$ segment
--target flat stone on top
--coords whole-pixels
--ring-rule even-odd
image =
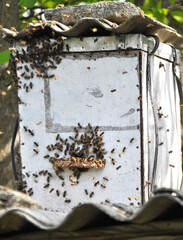
[[[128,19],[133,16],[140,15],[142,11],[141,9],[137,7],[133,4],[128,2],[98,2],[100,3],[81,5],[69,6],[65,7],[61,7],[53,9],[49,9],[45,10],[45,16],[46,20],[52,20],[60,22],[66,25],[73,25],[83,18],[89,17],[90,18],[99,18],[99,19],[103,18],[116,23],[118,24],[122,23]]]

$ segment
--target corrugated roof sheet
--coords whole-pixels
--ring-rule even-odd
[[[171,225],[171,219],[173,224],[173,220],[183,217],[183,197],[181,193],[170,189],[159,189],[151,199],[142,207],[136,208],[127,206],[122,204],[120,205],[85,204],[84,204],[70,210],[70,214],[66,215],[60,212],[51,212],[43,210],[35,203],[33,199],[21,193],[2,187],[0,189],[0,238],[5,234],[17,231],[24,231],[29,224],[29,232],[33,226],[39,229],[48,230],[56,230],[66,235],[71,237],[71,232],[78,230],[76,236],[80,236],[80,230],[85,229],[89,229],[93,227],[97,228],[96,233],[100,235],[107,235],[112,231],[117,231],[122,234],[132,231],[132,225],[127,224],[133,224],[133,231],[140,232],[143,225],[143,231],[160,232],[164,230],[162,229],[169,231],[174,226],[175,230],[180,227],[180,223],[183,223],[180,219],[178,225]],[[150,228],[149,222],[163,221],[165,219],[169,221],[169,230],[166,224],[161,224],[158,226],[152,224]],[[81,235],[84,233],[81,230]],[[124,228],[121,226],[127,226]]]
[[[173,45],[178,49],[183,48],[183,36],[177,33],[175,29],[161,23],[156,20],[144,15],[142,11],[134,5],[130,3],[112,2],[99,2],[101,3],[76,6],[62,7],[54,9],[50,9],[46,10],[45,15],[47,21],[43,21],[31,23],[23,30],[21,32],[17,32],[6,29],[2,29],[5,35],[6,39],[11,41],[13,39],[17,40],[23,38],[31,39],[33,37],[44,33],[48,34],[48,28],[59,36],[73,37],[85,35],[93,35],[92,31],[88,32],[93,28],[97,28],[100,30],[94,34],[100,35],[104,34],[101,30],[105,31],[105,35],[108,34],[118,34],[116,35],[131,33],[140,33],[146,35],[157,35],[160,39],[161,42]]]

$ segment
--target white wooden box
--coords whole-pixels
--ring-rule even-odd
[[[48,72],[49,77],[40,77],[41,71],[38,59],[37,66],[32,69],[32,62],[31,55],[27,58],[19,56],[20,60],[17,66],[20,87],[18,92],[19,98],[21,154],[22,162],[22,171],[24,183],[24,190],[42,205],[45,209],[67,213],[74,207],[81,203],[88,203],[121,204],[139,206],[148,200],[152,190],[156,188],[168,188],[179,189],[182,177],[181,160],[180,104],[177,84],[172,71],[173,61],[172,47],[161,43],[154,55],[150,57],[151,77],[151,87],[149,88],[150,83],[147,78],[147,54],[153,50],[155,43],[154,38],[148,38],[140,34],[127,34],[129,35],[102,37],[72,38],[59,43],[62,53],[55,53],[54,60],[48,61],[44,64],[53,66]],[[82,173],[78,181],[73,175],[73,171],[66,167],[59,178],[53,169],[53,165],[45,156],[55,157],[55,153],[59,154],[59,158],[64,157],[64,153],[56,150],[49,152],[47,145],[55,144],[58,133],[62,139],[68,138],[68,143],[72,142],[69,136],[74,137],[74,127],[78,127],[78,122],[84,127],[80,131],[80,135],[87,131],[88,122],[94,128],[99,125],[99,133],[104,132],[103,139],[107,153],[104,156],[106,163],[104,168],[92,168]],[[28,48],[17,43],[16,49],[25,56]],[[40,51],[45,51],[46,46],[38,41],[37,46]],[[52,39],[50,43],[54,47],[59,42]],[[154,158],[155,148],[159,149],[157,159]],[[32,54],[36,54],[36,48],[32,48]],[[178,66],[175,73],[179,74]],[[31,71],[34,78],[25,77],[31,76]],[[67,154],[67,158],[71,157]]]

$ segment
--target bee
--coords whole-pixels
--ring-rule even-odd
[[[108,181],[110,180],[106,177],[103,177],[104,180]]]
[[[39,175],[42,175],[44,171],[43,170],[39,172]]]
[[[28,128],[24,126],[23,127],[26,132],[28,131]]]
[[[134,139],[133,137],[130,141],[131,144],[134,140]]]
[[[99,182],[100,181],[95,182],[94,186],[96,186],[100,183]]]
[[[36,142],[33,142],[35,146],[39,147],[38,146],[40,145]]]
[[[34,76],[34,73],[32,71],[31,73],[31,78],[35,77]]]
[[[24,67],[27,72],[29,72],[29,69],[27,65],[24,66]]]
[[[35,70],[36,75],[39,76],[42,74],[37,70]]]
[[[170,153],[169,154],[173,152],[172,150],[168,152]]]
[[[29,88],[30,87],[26,86],[26,92],[29,92]]]
[[[48,184],[50,181],[50,177],[48,175],[47,180]]]
[[[54,78],[56,76],[54,75],[50,75],[49,78]]]
[[[32,150],[37,154],[39,153],[39,151],[35,149]]]
[[[121,167],[121,165],[117,167],[116,170],[119,170]]]
[[[153,184],[149,181],[146,181],[146,184],[151,185],[149,184]]]
[[[56,195],[59,196],[60,196],[60,194],[59,190],[56,190]]]
[[[101,184],[102,189],[103,188],[105,188],[107,187],[103,184]]]
[[[122,155],[121,153],[118,154],[120,158]]]
[[[28,129],[28,132],[33,136],[34,136],[34,132],[32,130]]]
[[[66,46],[67,51],[71,50],[70,49],[70,47],[67,43]]]
[[[72,201],[68,199],[65,200],[66,203],[70,203]]]
[[[118,142],[120,142],[120,139],[115,140]]]
[[[163,143],[162,141],[159,145],[159,146],[163,145]]]
[[[16,68],[18,69],[16,70],[21,70],[22,68],[22,66],[20,66]]]
[[[48,176],[50,177],[54,177],[53,176],[52,174],[48,172]]]
[[[24,71],[21,75],[22,78],[25,74],[25,73]]]
[[[112,157],[111,162],[114,166],[115,165],[115,161]]]
[[[111,91],[112,93],[116,91],[116,89],[112,89]]]
[[[159,118],[162,118],[163,114],[159,113],[158,114]]]
[[[163,63],[161,61],[159,64],[159,68],[163,67],[163,68],[165,72],[165,67]]]
[[[51,156],[49,155],[45,155],[44,158],[47,159]]]
[[[138,100],[142,100],[142,96],[140,95],[138,98]]]
[[[33,87],[33,83],[31,81],[29,85],[32,90]]]
[[[96,133],[99,129],[99,126],[96,126],[94,130]]]
[[[67,193],[65,190],[63,193],[63,197],[66,197]]]
[[[56,158],[59,158],[59,154],[55,153],[54,154]]]
[[[56,140],[57,141],[58,141],[60,137],[59,133],[58,135],[57,133]]]
[[[91,199],[93,197],[94,193],[95,192],[91,192],[89,196]]]
[[[59,57],[56,61],[57,64],[61,64],[60,63],[62,59],[60,58],[59,60]]]
[[[73,137],[69,136],[69,138],[73,141],[75,141]]]
[[[57,67],[53,65],[49,67],[52,69],[56,69]]]
[[[106,203],[110,203],[110,201],[106,199],[105,201]]]
[[[64,180],[64,177],[60,175],[59,174],[59,178],[62,180]]]
[[[46,184],[43,188],[47,188],[51,185],[49,184],[50,183]]]
[[[28,193],[32,192],[32,188],[31,188],[27,191]]]
[[[82,127],[80,123],[78,123],[78,126],[81,130]]]
[[[50,146],[49,144],[46,148],[49,150],[47,151],[52,151],[51,147]]]
[[[113,148],[111,151],[111,153],[114,153],[115,149]]]
[[[169,166],[174,168],[175,166],[173,164],[169,164]]]
[[[62,182],[62,187],[66,186],[65,185],[65,182]]]
[[[76,127],[74,127],[74,130],[77,134],[78,132],[78,131]]]
[[[54,189],[53,187],[49,192],[51,193]]]
[[[126,151],[126,147],[125,146],[122,150],[122,152],[125,152]]]
[[[34,68],[34,64],[30,64],[30,66],[33,70]]]
[[[101,138],[104,134],[104,133],[103,131],[100,135]]]
[[[38,175],[33,173],[32,175],[35,177],[38,177]]]
[[[29,196],[32,196],[33,194],[33,192],[30,192]]]
[[[24,104],[24,103],[18,96],[18,104]]]
[[[22,189],[24,189],[28,187],[26,186],[28,185],[24,184],[22,185]]]
[[[85,194],[88,195],[88,191],[89,190],[85,189]]]
[[[25,173],[27,177],[30,177],[30,174],[26,173]]]
[[[92,127],[90,123],[88,123],[88,126],[91,130],[92,128]]]

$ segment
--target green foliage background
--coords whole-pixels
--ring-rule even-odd
[[[129,0],[127,1],[137,5],[143,10],[145,14],[153,18],[155,18],[159,21],[174,28],[176,28],[182,25],[183,25],[183,6],[179,3],[177,3],[177,0],[168,0],[169,4],[165,4],[168,6],[164,7],[163,8],[163,4],[162,0],[146,0],[142,1],[142,5],[137,3],[141,1],[135,0]],[[33,20],[40,20],[42,14],[46,8],[55,8],[57,5],[62,4],[65,6],[78,4],[82,2],[87,3],[93,3],[98,1],[96,0],[83,0],[85,1],[79,0],[20,0],[19,5],[20,9],[19,16],[21,20],[21,29],[23,29],[27,24]],[[8,61],[9,60],[10,52],[11,51],[7,50],[0,53],[0,64],[2,64]],[[36,11],[40,11],[39,13]],[[26,14],[27,16],[24,15]]]

